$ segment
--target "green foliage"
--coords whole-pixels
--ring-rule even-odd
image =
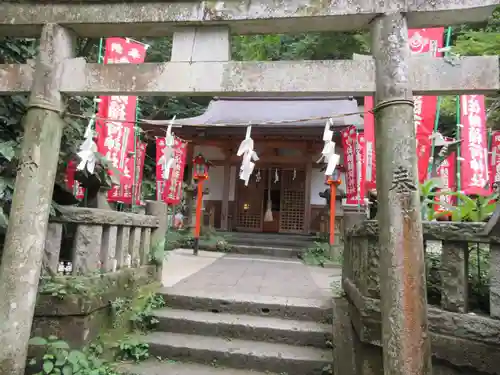
[[[451,216],[451,221],[482,222],[488,219],[495,211],[498,194],[494,193],[487,196],[468,196],[460,192],[455,192],[448,190],[437,191],[441,188],[442,183],[440,178],[432,178],[420,185],[421,209],[422,219],[429,221],[445,216]],[[435,199],[441,196],[452,196],[456,198],[456,206],[440,203],[447,209],[443,212],[435,212],[434,206],[437,203]]]
[[[99,351],[94,347],[82,351],[76,350],[72,350],[68,344],[54,336],[52,336],[46,339],[41,337],[35,337],[29,340],[29,344],[40,348],[42,352],[41,360],[33,359],[29,362],[30,367],[35,368],[38,372],[34,375],[119,375],[109,364],[98,358]]]
[[[162,265],[163,262],[165,258],[165,240],[156,243],[152,245],[150,250],[149,259],[150,263],[158,266]]]
[[[165,301],[162,296],[155,293],[152,293],[145,297],[145,302],[141,309],[133,312],[131,319],[130,319],[132,323],[134,328],[143,331],[151,330],[155,327],[158,321],[153,315],[153,310],[159,309],[165,307]]]
[[[323,266],[328,263],[333,263],[331,262],[339,263],[343,262],[340,255],[337,259],[333,259],[331,255],[332,251],[332,248],[328,242],[322,242],[316,241],[313,246],[309,248],[304,252],[303,256],[303,260],[307,265]]]
[[[488,21],[484,23],[462,25],[453,29],[452,52],[464,56],[500,55],[500,8],[499,6]],[[454,136],[456,125],[456,110],[455,97],[444,97],[441,108],[441,114],[440,131],[445,135],[450,136]],[[499,129],[500,123],[500,97],[498,94],[486,97],[486,103],[488,119],[487,123],[490,128]]]
[[[123,327],[128,326],[132,329],[144,332],[153,329],[158,322],[153,313],[154,309],[159,309],[165,307],[165,302],[162,296],[152,292],[138,298],[133,306],[131,299],[119,298],[116,299],[110,303],[113,321],[113,328]]]
[[[89,296],[93,294],[93,290],[92,287],[88,281],[88,277],[78,276],[59,276],[55,277],[43,277],[40,279],[39,290],[39,294],[44,295],[50,295],[61,300],[69,296]]]
[[[116,351],[116,359],[121,360],[132,360],[138,362],[145,360],[149,358],[149,345],[143,342],[136,338],[132,337],[121,340],[115,345]]]
[[[490,281],[489,270],[489,258],[490,256],[489,249],[480,244],[471,244],[468,249],[468,292],[469,310],[489,314],[490,305],[489,302],[489,285]],[[427,294],[429,303],[435,305],[440,305],[441,301],[441,294],[442,286],[441,273],[446,265],[441,265],[441,253],[426,251],[425,255],[426,261],[426,268]]]
[[[270,60],[274,61],[283,60],[311,60],[334,59],[351,59],[354,52],[361,54],[369,52],[368,41],[367,34],[363,34],[350,32],[325,32],[323,33],[305,33],[294,35],[279,34],[275,35],[234,36],[232,45],[233,49],[233,59],[238,60]]]

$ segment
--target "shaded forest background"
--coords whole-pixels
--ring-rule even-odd
[[[303,60],[350,59],[354,53],[369,54],[369,34],[361,32],[333,32],[329,33],[305,33],[294,35],[267,35],[233,36],[232,51],[234,60]],[[27,103],[27,96],[0,97],[0,236],[7,226],[7,216],[13,191],[20,145],[23,134],[21,122]],[[500,8],[498,8],[491,19],[487,22],[479,24],[466,24],[453,28],[451,43],[453,52],[462,55],[500,55]],[[140,99],[140,117],[158,119],[191,117],[202,113],[211,99],[206,97],[153,97]],[[64,187],[64,171],[67,161],[75,156],[78,147],[82,141],[87,119],[67,116],[59,162],[59,169],[56,184]],[[23,63],[35,56],[37,52],[37,40],[4,38],[0,40],[0,63]],[[171,49],[171,38],[142,39],[141,41],[152,46],[148,49],[147,62],[157,62],[168,61]],[[445,97],[441,107],[439,128],[445,135],[453,135],[456,124],[455,97]],[[68,112],[90,117],[95,110],[92,97],[74,97],[68,100]],[[144,192],[146,199],[154,194],[154,148],[149,145],[144,174]],[[89,62],[96,62],[99,51],[99,39],[83,39],[79,41],[77,55],[86,57]],[[500,92],[498,96],[487,97],[488,119],[488,126],[493,129],[500,128]]]

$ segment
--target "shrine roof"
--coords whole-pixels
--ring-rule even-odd
[[[220,97],[212,100],[203,114],[199,116],[175,120],[174,127],[221,128],[245,127],[249,125],[259,128],[294,127],[324,127],[327,118],[332,118],[334,127],[344,127],[350,125],[363,126],[363,120],[359,113],[358,101],[351,97],[268,97],[264,98],[238,97]],[[168,126],[171,120],[149,120],[141,126],[149,128],[159,128]]]

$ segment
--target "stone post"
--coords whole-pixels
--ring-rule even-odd
[[[350,240],[347,235],[348,230],[352,228],[355,225],[361,223],[367,219],[366,210],[363,208],[359,208],[356,206],[352,206],[343,204],[343,212],[344,216],[343,219],[344,245],[342,273],[342,279],[343,281],[346,277],[352,279],[352,274],[351,253],[350,255],[351,248],[351,244]]]
[[[37,58],[30,98],[24,122],[24,134],[9,223],[5,241],[0,274],[0,374],[24,375],[28,343],[32,324],[48,223],[48,219],[59,155],[60,145],[64,123],[61,117],[63,106],[58,80],[65,60],[73,56],[73,37],[68,30],[54,24],[46,24],[42,30],[39,54]]]
[[[150,242],[152,248],[160,245],[164,242],[167,229],[168,220],[167,213],[167,205],[160,201],[146,201],[146,214],[149,215],[156,216],[159,220],[159,224],[158,228],[154,228],[151,233],[151,237]],[[160,283],[162,279],[163,261],[159,266],[157,270],[157,277]]]
[[[417,165],[412,90],[410,86],[408,31],[405,15],[396,11],[381,15],[372,21],[372,50],[375,61],[376,81],[375,103],[378,209],[380,256],[382,335],[384,371],[385,375],[431,375],[430,341],[428,332],[426,287],[422,225],[419,209],[419,196],[417,178]]]

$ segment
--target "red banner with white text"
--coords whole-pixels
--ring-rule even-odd
[[[494,184],[500,182],[500,131],[494,131],[492,134],[490,152],[490,159],[489,157],[490,162],[489,177],[490,185],[493,189]]]
[[[375,121],[373,113],[369,112],[369,111],[373,110],[374,104],[374,97],[364,97],[364,123],[365,153],[364,157],[366,161],[365,166],[365,177],[366,181],[365,185],[367,190],[376,189],[376,162],[375,139]]]
[[[364,169],[365,161],[365,138],[363,133],[356,133],[356,127],[352,126],[342,130],[341,132],[342,144],[344,155],[345,174],[346,178],[345,184],[346,188],[346,204],[357,205],[364,204],[365,192],[365,167]]]
[[[96,130],[98,135],[97,144],[98,151],[107,158],[120,173],[120,187],[114,187],[108,194],[108,201],[124,202],[132,200],[132,193],[127,193],[134,184],[133,171],[135,152],[135,129],[137,97],[131,96],[109,96],[100,98],[97,115]],[[146,46],[129,40],[125,38],[107,38],[104,59],[104,64],[128,63],[137,64],[145,62]]]
[[[420,184],[427,179],[427,173],[431,151],[431,144],[430,137],[433,131],[436,115],[437,97],[430,97],[414,96],[414,120],[416,136],[416,143],[418,167],[418,175]],[[444,28],[429,28],[427,29],[412,29],[408,31],[409,44],[412,54],[422,54],[426,53],[436,57],[442,56],[442,52],[438,51],[443,47]],[[366,142],[366,189],[374,189],[376,186],[376,169],[375,146],[375,123],[373,114],[366,112],[373,109],[374,105],[373,97],[365,97],[365,104],[364,127]]]
[[[414,121],[416,136],[417,164],[418,166],[418,179],[421,184],[427,179],[428,167],[431,154],[431,136],[433,132],[436,117],[437,97],[433,96],[414,96]],[[415,29],[409,30],[409,43],[412,54],[428,54],[434,57],[441,57],[443,53],[439,51],[443,46],[444,28],[428,28],[426,29]]]
[[[71,191],[72,191],[75,198],[80,200],[84,198],[85,190],[84,188],[80,186],[79,182],[75,180],[76,168],[77,164],[73,161],[69,161],[66,170],[66,176],[65,180],[67,188]]]
[[[135,168],[136,173],[135,182],[133,178],[131,183],[113,186],[108,195],[108,200],[132,205],[132,196],[135,195],[135,205],[142,205],[142,182],[146,151],[146,143],[139,141],[137,141],[135,153],[136,158],[131,157],[132,162],[129,167],[132,172]]]
[[[171,171],[168,179],[164,179],[164,166],[161,160],[164,155],[165,143],[165,138],[156,138],[156,168],[157,200],[161,200],[170,205],[175,205],[180,203],[182,196],[182,186],[186,161],[187,149],[187,143],[174,136],[174,149],[173,156],[175,159],[174,167]]]
[[[456,153],[451,153],[442,163],[437,169],[437,175],[441,178],[443,183],[442,186],[443,186],[442,190],[455,191],[456,189]],[[448,194],[444,194],[436,197],[435,199],[439,204],[435,205],[435,211],[440,212],[449,211],[449,206],[453,205],[455,197]],[[451,141],[451,139],[447,138],[446,141]]]
[[[465,194],[486,196],[491,193],[491,188],[489,185],[489,172],[487,143],[486,122],[485,103],[484,96],[480,95],[465,95],[460,97],[461,105],[461,137],[462,141],[461,146],[461,155],[463,160],[460,164],[461,188]]]

